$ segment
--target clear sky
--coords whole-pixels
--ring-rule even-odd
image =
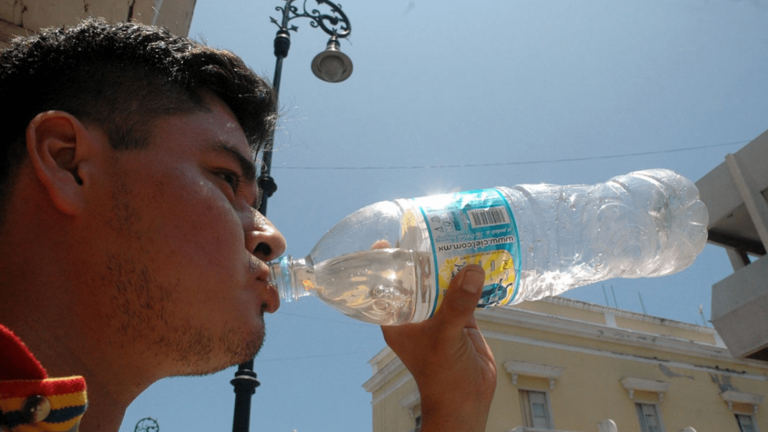
[[[341,3],[352,24],[352,35],[340,47],[354,61],[354,72],[348,81],[334,85],[317,80],[310,72],[310,60],[325,47],[327,35],[302,18],[292,21],[299,27],[284,65],[281,93],[282,116],[272,172],[280,188],[269,202],[268,216],[287,237],[290,255],[305,256],[324,232],[350,212],[375,201],[524,183],[597,183],[619,174],[647,168],[670,168],[696,181],[768,127],[768,5],[762,0],[603,0],[389,1],[351,0]],[[378,327],[352,321],[313,299],[304,298],[267,317],[268,339],[255,364],[261,384],[253,400],[251,431],[371,431],[371,397],[361,386],[372,374],[367,361],[385,346]],[[234,396],[230,383],[234,368],[209,377],[165,379],[148,390],[129,408],[121,432],[130,432],[142,417],[156,417],[162,431],[231,431]],[[724,250],[708,245],[695,264],[680,274],[657,279],[607,281],[604,285],[610,305],[642,313],[641,298],[648,314],[702,325],[699,304],[709,319],[711,285],[732,272]],[[190,36],[241,55],[256,72],[272,77],[274,65],[272,45],[277,27],[269,21],[283,1],[197,0]],[[566,296],[605,305],[603,285],[578,288]],[[307,7],[328,11],[311,0]]]

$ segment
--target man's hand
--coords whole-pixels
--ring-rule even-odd
[[[484,431],[496,383],[496,370],[494,358],[475,321],[474,312],[480,297],[484,280],[484,270],[476,265],[468,265],[452,281],[441,306],[431,319],[415,324],[381,327],[385,340],[412,374],[418,386],[421,398],[422,432],[435,431]]]

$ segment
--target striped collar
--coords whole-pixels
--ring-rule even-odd
[[[87,406],[85,379],[79,376],[64,378],[48,378],[46,371],[34,357],[21,340],[5,327],[0,324],[0,426],[3,431],[20,432],[46,431],[65,432],[73,432],[78,430],[80,420]]]

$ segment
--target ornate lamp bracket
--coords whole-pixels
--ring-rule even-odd
[[[311,20],[310,25],[315,28],[320,28],[329,35],[339,38],[347,38],[351,31],[351,25],[349,19],[342,10],[341,6],[327,0],[316,0],[318,5],[324,4],[331,8],[331,14],[321,13],[318,9],[307,10],[307,0],[304,0],[301,12],[298,7],[293,5],[294,0],[285,0],[287,5],[276,7],[276,10],[282,12],[282,19],[280,22],[272,16],[270,21],[279,27],[279,32],[285,32],[292,31],[297,32],[298,28],[296,25],[289,25],[292,20],[298,18],[308,18]]]

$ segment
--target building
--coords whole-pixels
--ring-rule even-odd
[[[734,356],[768,361],[768,274],[768,261],[764,257],[768,247],[768,150],[768,130],[737,152],[725,156],[725,161],[695,183],[709,212],[709,242],[725,248],[734,270],[733,274],[712,286],[712,322]]]
[[[570,431],[630,431],[653,432],[704,431],[768,432],[768,411],[764,403],[768,390],[768,363],[733,357],[714,329],[556,297],[514,306],[479,311],[475,316],[494,353],[498,370],[497,387],[486,430],[490,432],[555,430]],[[417,430],[420,422],[419,393],[411,376],[391,350],[386,347],[370,361],[374,374],[363,386],[372,396],[374,432],[404,432]]]
[[[196,0],[0,0],[0,49],[5,48],[13,37],[37,32],[41,28],[60,26],[73,26],[79,21],[90,16],[102,17],[111,22],[129,21],[134,20],[138,22],[165,26],[173,33],[185,37],[189,30]]]

